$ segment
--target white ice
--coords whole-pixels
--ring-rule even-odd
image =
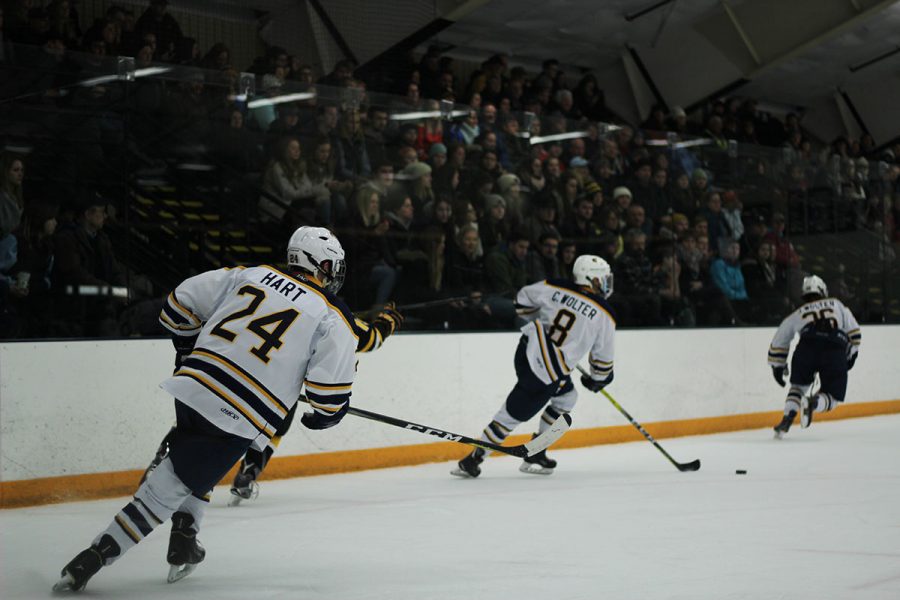
[[[520,474],[517,458],[489,458],[479,480],[463,480],[449,476],[450,463],[262,483],[259,499],[236,508],[226,508],[227,489],[218,488],[201,533],[208,557],[190,577],[174,585],[165,583],[167,528],[162,527],[115,564],[94,576],[84,597],[159,599],[495,600],[630,599],[898,600],[900,591],[900,415],[813,424],[807,431],[796,428],[778,442],[767,429],[660,441],[677,460],[702,459],[701,471],[681,474],[648,442],[553,452],[560,464],[551,476]],[[0,511],[0,595],[4,600],[47,598],[60,568],[106,526],[125,499]]]

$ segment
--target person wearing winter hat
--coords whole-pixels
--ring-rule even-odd
[[[426,204],[434,200],[434,195],[432,189],[432,169],[427,163],[419,162],[414,162],[403,168],[397,179],[404,182],[408,190],[414,206],[417,212],[421,211]]]
[[[442,143],[433,143],[428,150],[428,161],[433,169],[437,170],[445,164],[447,163],[447,147]]]

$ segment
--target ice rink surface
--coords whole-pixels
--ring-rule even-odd
[[[471,600],[611,599],[896,600],[900,597],[900,415],[813,424],[807,431],[796,427],[783,441],[772,440],[771,429],[663,440],[662,445],[679,461],[702,459],[701,471],[681,474],[648,442],[551,452],[560,462],[553,476],[523,475],[513,457],[490,458],[477,481],[450,477],[448,463],[263,483],[259,499],[236,508],[226,508],[228,490],[218,487],[200,535],[208,558],[191,576],[176,584],[165,584],[168,525],[161,527],[117,563],[94,576],[82,598],[190,599]],[[48,598],[60,568],[104,528],[126,499],[0,511],[0,599]]]

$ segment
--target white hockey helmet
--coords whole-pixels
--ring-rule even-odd
[[[337,293],[343,284],[346,274],[345,253],[339,241],[334,234],[324,228],[318,227],[302,226],[295,231],[288,242],[287,255],[287,262],[289,266],[304,270],[321,281],[324,287],[333,293]]]
[[[599,290],[604,298],[608,298],[613,292],[613,275],[609,264],[601,257],[594,255],[581,255],[575,261],[573,265],[573,276],[575,284],[589,287],[593,287],[593,283],[596,278],[599,282]]]
[[[802,284],[802,295],[812,294],[816,294],[824,298],[828,295],[827,287],[824,281],[818,275],[811,275],[804,278]]]

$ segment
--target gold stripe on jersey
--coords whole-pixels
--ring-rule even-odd
[[[251,410],[242,399],[233,399],[221,389],[209,381],[202,375],[192,372],[187,372],[184,367],[176,372],[174,376],[184,376],[193,379],[214,393],[220,398],[236,410],[250,422],[252,423],[255,428],[268,438],[271,439],[275,432],[263,424],[246,411]]]
[[[201,320],[193,314],[194,313],[178,302],[174,291],[168,295],[167,300],[171,307],[178,312],[184,317],[198,326],[201,324]]]
[[[535,328],[537,332],[537,338],[547,373],[551,380],[552,381],[556,381],[559,377],[551,364],[544,335],[543,329],[538,321],[534,321]]]
[[[190,324],[180,325],[176,324],[170,320],[168,316],[162,311],[159,316],[159,319],[164,326],[171,330],[174,330],[174,333],[183,332],[190,332],[199,330],[202,326],[198,325],[188,325]]]
[[[589,296],[566,287],[557,286],[544,281],[545,285],[557,289],[562,290],[568,293],[577,295],[589,302],[607,315],[612,322],[616,325],[616,321],[611,313],[594,299]]]
[[[553,349],[555,350],[560,361],[560,363],[563,368],[563,375],[567,374],[571,372],[571,368],[569,368],[565,360],[564,355],[560,347],[553,345]]]
[[[343,406],[346,402],[346,400],[342,400],[338,405],[327,404],[323,404],[319,403],[308,397],[307,396],[307,400],[312,407],[319,410],[329,413],[335,413],[339,411]]]
[[[190,356],[195,357],[199,356],[206,357],[222,365],[226,370],[237,376],[245,381],[260,394],[274,405],[276,411],[284,416],[288,414],[288,409],[263,386],[238,366],[233,364],[229,361],[204,349],[195,349]]]
[[[305,386],[318,390],[329,392],[349,391],[352,387],[352,384],[345,383],[329,384],[312,382],[308,380],[305,380]]]
[[[351,335],[358,341],[359,337],[355,332],[353,327],[344,314],[342,310],[330,302],[326,296],[310,284],[268,265],[260,265],[273,271],[277,274],[285,277],[296,283],[311,292],[317,295],[330,307],[338,314],[345,323],[350,331]]]

